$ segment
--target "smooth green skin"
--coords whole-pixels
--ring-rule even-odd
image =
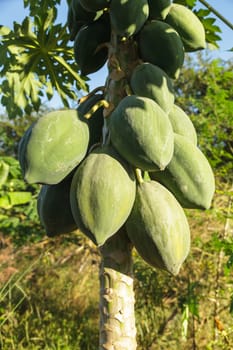
[[[174,103],[174,92],[173,85],[171,80],[165,72],[160,68],[150,63],[142,63],[135,68],[133,72],[131,77],[130,84],[134,94],[139,96],[151,98],[163,109],[165,113],[169,113]]]
[[[170,121],[165,113],[156,102],[149,98],[132,95],[124,98],[110,116],[107,120],[110,133],[110,137],[113,144],[122,157],[135,167],[147,171],[152,171],[165,168],[172,158],[174,146],[174,135]]]
[[[171,191],[184,208],[204,209],[208,209],[210,208],[215,189],[215,181],[213,172],[207,159],[198,147],[196,146],[185,137],[177,134],[175,134],[174,150],[174,154],[171,161],[163,172],[151,172],[150,177],[154,180],[158,181]]]
[[[82,5],[80,0],[72,0],[70,5],[73,11],[75,21],[81,23],[81,22],[84,24],[89,23],[94,20],[94,19],[96,15],[94,12],[87,11]]]
[[[112,26],[117,35],[124,37],[129,37],[137,33],[142,27],[146,21],[149,15],[149,8],[147,0],[142,0],[138,1],[132,0],[111,0],[110,7],[110,17]]]
[[[178,32],[181,38],[186,52],[190,52],[200,50],[206,48],[205,34],[205,30],[200,20],[191,10],[186,7],[182,5],[173,3],[165,20],[169,24]]]
[[[20,140],[18,148],[18,157],[21,170],[24,175],[27,169],[27,165],[26,152],[28,141],[31,135],[31,133],[35,123],[32,123],[28,129],[26,131],[23,136]]]
[[[102,141],[102,131],[104,123],[103,111],[103,107],[100,107],[95,111],[89,119],[87,119],[87,123],[89,127],[89,140],[88,149],[93,146],[93,145]],[[103,99],[103,95],[101,94],[96,94],[91,96],[85,101],[80,104],[79,105],[77,109],[79,114],[79,115],[83,117],[86,113],[88,113],[91,108],[102,99]]]
[[[145,261],[152,266],[158,268],[163,269],[174,275],[177,275],[182,264],[188,255],[190,248],[190,232],[188,223],[184,211],[175,198],[167,189],[160,184],[154,181],[142,182],[137,186],[136,197],[132,211],[126,223],[126,229],[129,237],[138,252]]]
[[[149,18],[152,19],[165,19],[169,11],[171,5],[171,1],[169,0],[148,0],[149,8]]]
[[[70,188],[72,176],[68,176],[68,178],[66,178],[61,182],[55,185],[42,185],[37,201],[37,209],[38,213],[41,223],[44,227],[46,232],[49,237],[55,236],[61,234],[68,233],[75,230],[77,226],[75,222],[71,211],[70,200]]]
[[[140,32],[138,41],[139,43],[139,50],[141,58],[146,62],[148,62],[158,66],[166,72],[169,77],[173,79],[177,79],[180,73],[180,69],[182,68],[184,60],[184,49],[182,41],[179,35],[176,30],[166,23],[158,20],[153,20],[145,24],[145,25]]]
[[[19,152],[22,153],[20,157],[22,161],[21,167],[25,180],[29,183],[56,184],[63,180],[80,162],[86,154],[89,141],[89,130],[86,121],[79,120],[78,111],[70,109],[50,112],[38,119],[38,121],[32,126],[30,134],[26,139],[26,143],[20,148]]]
[[[80,2],[84,9],[91,12],[95,12],[99,10],[105,9],[105,8],[109,7],[110,0],[80,0]]]
[[[78,168],[74,175],[71,186],[70,197],[72,212],[77,225],[83,233],[87,235],[96,245],[100,246],[104,244],[106,240],[119,230],[126,220],[129,215],[134,203],[136,188],[136,183],[134,175],[131,169],[110,146],[104,146],[95,150],[89,154]]]
[[[68,9],[67,20],[67,25],[69,29],[70,35],[70,40],[73,42],[77,34],[83,25],[86,25],[99,18],[102,13],[102,11],[94,12],[87,11],[87,10],[83,8],[80,2],[80,0],[72,0]]]
[[[102,44],[107,44],[110,40],[110,26],[108,21],[107,16],[104,15],[97,20],[82,27],[79,31],[75,38],[74,45],[74,53],[75,59],[81,71],[81,75],[88,75],[97,71],[104,65],[107,60],[108,56],[108,51],[107,47],[100,48]]]
[[[189,141],[193,143],[196,147],[197,143],[197,134],[193,124],[191,120],[187,114],[178,106],[174,104],[168,115],[170,121],[172,125],[173,129],[174,132],[180,135],[187,137]]]

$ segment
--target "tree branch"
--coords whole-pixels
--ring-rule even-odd
[[[233,24],[227,20],[224,16],[215,9],[204,0],[199,0],[200,4],[201,3],[217,16],[220,20],[226,24],[229,28],[233,30]]]

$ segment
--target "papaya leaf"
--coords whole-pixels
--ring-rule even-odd
[[[55,12],[55,13],[57,17],[57,5],[58,5],[62,2],[59,0],[45,0],[47,1],[41,0],[36,1],[30,0],[24,0],[24,7],[29,9],[30,16],[36,16],[38,15],[39,17],[44,14],[50,9],[53,8]]]
[[[35,14],[34,19],[26,17],[21,24],[15,22],[13,30],[9,31],[6,27],[1,27],[0,33],[1,37],[0,50],[0,75],[3,79],[0,85],[0,96],[2,105],[5,107],[9,117],[12,118],[32,113],[34,110],[38,111],[41,105],[43,99],[51,100],[55,90],[60,97],[64,106],[69,107],[71,98],[77,98],[77,91],[80,90],[88,91],[86,80],[78,74],[78,67],[74,59],[73,49],[69,45],[69,35],[66,27],[59,24],[53,24],[56,17],[56,10],[52,5],[58,2],[50,1],[44,2],[40,1],[35,4],[26,1],[24,6],[30,6],[30,10],[38,9],[39,3],[43,7],[48,5],[45,11],[39,15]]]

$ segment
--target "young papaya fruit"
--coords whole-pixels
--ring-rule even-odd
[[[179,34],[183,43],[186,52],[190,52],[200,50],[206,48],[205,34],[205,30],[203,25],[199,19],[191,10],[184,6],[179,4],[173,3],[166,17],[165,22],[172,26]]]
[[[110,40],[110,25],[109,18],[108,14],[103,14],[99,19],[95,21],[83,26],[79,31],[75,38],[74,43],[74,53],[75,59],[81,71],[81,75],[88,75],[97,71],[104,66],[107,60],[108,56],[108,51],[107,44]]]
[[[190,234],[189,225],[183,209],[173,195],[167,189],[157,182],[153,181],[146,181],[141,183],[137,186],[135,202],[130,215],[125,224],[128,235],[139,254],[145,261],[153,267],[163,269],[167,271],[173,275],[177,275],[182,264],[188,255],[190,248]]]
[[[70,41],[74,41],[75,38],[81,27],[98,19],[102,13],[102,11],[94,12],[87,11],[81,4],[80,0],[71,0],[71,2],[69,8],[68,7],[67,23],[70,34]]]
[[[172,27],[168,24],[162,21],[156,20],[152,20],[144,25],[142,29],[139,34],[138,40],[139,46],[139,52],[141,57],[144,62],[148,62],[158,66],[166,72],[170,78],[174,79],[178,78],[181,69],[183,65],[184,59],[184,49],[182,41],[177,31]]]
[[[99,107],[91,116],[91,117],[87,119],[87,123],[89,128],[89,140],[88,149],[93,146],[93,145],[102,141],[102,133],[104,122],[103,111],[103,107]],[[80,116],[83,117],[89,112],[91,108],[103,99],[103,95],[101,94],[94,94],[84,101],[84,102],[80,103],[77,109]]]
[[[215,181],[213,172],[207,159],[198,147],[188,140],[187,137],[181,135],[175,134],[174,145],[174,153],[172,159],[164,171],[152,172],[150,173],[150,177],[154,180],[158,181],[171,191],[184,208],[206,209],[210,208],[215,189]]]
[[[149,98],[132,95],[123,98],[115,109],[107,119],[108,126],[110,131],[111,142],[124,159],[125,159],[132,165],[137,168],[147,171],[152,171],[165,168],[172,158],[174,143],[174,135],[171,124],[168,117],[158,104]]]
[[[111,22],[113,29],[119,36],[124,37],[129,37],[137,33],[142,27],[146,21],[148,17],[149,13],[149,8],[147,0],[142,0],[138,1],[132,0],[111,0],[110,7],[110,14]]]
[[[37,209],[39,217],[41,223],[44,227],[47,235],[50,237],[65,233],[68,233],[75,230],[77,227],[71,211],[70,200],[70,188],[72,179],[72,175],[68,175],[64,180],[59,183],[55,185],[42,185],[38,196],[37,203]]]
[[[84,9],[91,12],[96,12],[100,10],[102,10],[109,7],[110,1],[111,0],[80,0],[80,2]]]
[[[74,218],[79,229],[91,239],[96,245],[100,246],[104,244],[106,240],[116,233],[125,222],[130,213],[135,199],[136,185],[134,173],[130,167],[111,146],[103,146],[95,149],[87,156],[77,169],[72,180],[70,195],[71,207]]]
[[[151,98],[153,100],[163,109],[165,113],[168,113],[171,109],[174,103],[174,92],[173,85],[171,80],[168,76],[161,68],[150,63],[144,63],[137,65],[133,72],[130,81],[130,85],[134,94],[139,96]]]
[[[172,125],[173,129],[174,132],[183,136],[187,137],[189,141],[193,143],[195,145],[197,145],[197,134],[194,126],[191,120],[187,114],[178,105],[174,104],[171,109],[168,115],[170,121]]]
[[[149,19],[160,19],[164,20],[166,17],[169,11],[171,4],[171,0],[148,0],[149,8]]]
[[[24,179],[29,183],[56,184],[63,180],[79,163],[83,159],[86,154],[89,141],[89,129],[86,121],[81,119],[75,109],[61,110],[49,112],[41,117],[26,131],[19,144],[18,156]]]

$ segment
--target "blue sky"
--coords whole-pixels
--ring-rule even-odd
[[[23,19],[28,13],[23,6],[23,0],[0,0],[1,7],[0,16],[0,24],[12,27],[14,20],[20,23]],[[212,57],[219,57],[223,59],[233,59],[233,52],[227,51],[233,47],[233,31],[228,27],[224,23],[217,19],[216,24],[221,28],[222,32],[221,36],[222,40],[219,44],[220,48],[209,53]],[[207,2],[224,16],[229,21],[233,24],[233,0],[207,0]],[[98,72],[89,76],[90,80],[89,82],[90,90],[105,83],[106,76],[107,72],[106,67]],[[63,23],[66,21],[67,11],[67,5],[66,0],[61,0],[61,4],[58,15],[58,21]],[[198,6],[203,7],[203,6],[200,2]],[[57,99],[55,100],[59,103]]]

